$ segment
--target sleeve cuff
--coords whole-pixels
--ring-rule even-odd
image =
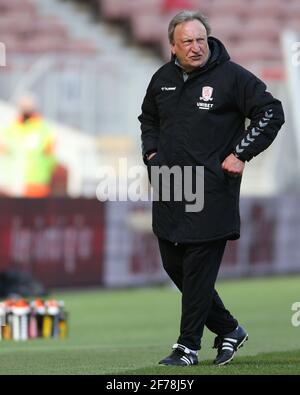
[[[157,151],[157,149],[153,149],[148,151],[143,155],[143,160],[145,165],[147,165],[149,155],[153,154],[151,153],[156,153]]]
[[[235,157],[243,162],[246,162],[247,159],[241,154],[239,154],[235,151],[233,151],[233,154]]]

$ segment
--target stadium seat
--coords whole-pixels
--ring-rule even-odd
[[[71,53],[90,54],[94,54],[95,50],[94,46],[89,42],[81,40],[58,40],[54,37],[44,36],[37,36],[33,39],[27,40],[22,42],[22,46],[19,50],[19,52],[35,54],[34,53]]]
[[[124,7],[124,3],[128,3],[124,0],[122,5],[122,0],[98,0],[100,12],[103,17],[108,20],[120,20],[125,18],[125,16],[123,12]]]
[[[70,52],[91,53],[95,52],[95,48],[91,43],[84,41],[73,40],[69,38],[67,30],[57,17],[50,15],[40,15],[32,2],[25,0],[0,0],[0,33],[1,41],[6,44],[7,51],[17,53],[31,53],[61,52],[65,51]]]
[[[264,40],[257,41],[250,38],[250,39],[240,42],[240,45],[229,46],[228,50],[232,59],[238,63],[244,64],[247,63],[247,64],[257,62],[276,62],[281,60],[281,51],[279,45],[274,43],[270,41]]]
[[[26,0],[18,1],[20,0],[8,0],[10,1],[4,0],[0,0],[0,14],[2,15],[6,13],[18,12],[29,13],[34,13],[35,9],[34,5],[30,2]]]
[[[286,30],[291,30],[300,33],[300,16],[294,16],[285,21],[285,22],[282,27],[283,28]]]
[[[117,18],[130,21],[133,35],[140,44],[156,44],[160,40],[160,46],[164,59],[169,58],[169,44],[165,36],[169,19],[180,9],[186,8],[198,10],[209,17],[209,21],[212,28],[212,35],[223,40],[226,45],[237,45],[242,58],[247,59],[257,55],[259,62],[276,61],[280,55],[279,44],[280,32],[284,29],[300,30],[300,4],[299,0],[183,0],[97,0],[109,17]],[[264,52],[260,42],[256,51],[253,46],[254,40],[268,43]],[[250,45],[250,56],[247,55],[247,49],[242,49],[243,45]],[[277,44],[276,56],[272,51]],[[166,15],[164,20],[159,14]]]
[[[283,19],[284,17],[285,9],[288,5],[282,4],[284,3],[280,0],[252,0],[252,1],[248,10],[248,16],[249,18],[253,18],[257,17],[262,19],[266,17],[267,18],[274,18],[278,20]]]
[[[231,0],[213,0],[212,2],[210,11],[212,16],[230,16],[243,17],[248,14],[249,5],[249,1]]]
[[[300,0],[155,0],[93,0],[93,10],[98,8],[103,18],[112,21],[125,21],[137,43],[144,45],[150,45],[159,48],[164,59],[168,60],[170,56],[170,50],[167,35],[167,27],[171,18],[178,10],[185,8],[198,10],[209,17],[209,21],[212,28],[212,35],[220,39],[231,51],[235,58],[246,62],[273,63],[281,60],[281,52],[279,43],[280,33],[283,29],[300,30]],[[8,51],[27,53],[60,52],[94,53],[96,47],[85,41],[81,42],[70,38],[67,30],[56,17],[39,15],[35,2],[27,0],[0,0],[0,33],[2,40],[9,46]],[[95,7],[96,2],[99,6]]]
[[[150,15],[148,16],[155,14],[159,15],[160,13],[161,0],[131,0],[129,1],[127,0],[126,8],[125,5],[123,9],[123,13],[127,18],[131,18],[134,15]]]
[[[161,8],[162,12],[168,13],[172,13],[183,9],[196,9],[198,5],[198,1],[192,0],[162,0],[161,3]]]
[[[280,23],[273,18],[261,17],[263,18],[252,18],[248,20],[244,23],[243,27],[240,32],[241,37],[243,37],[246,41],[248,38],[260,40],[264,39],[276,42],[278,42],[280,31]]]
[[[209,20],[212,30],[212,36],[219,38],[220,40],[231,41],[235,42],[240,40],[240,32],[243,28],[242,23],[240,18],[233,16],[212,16]]]
[[[75,53],[83,55],[92,55],[97,53],[97,50],[95,46],[90,41],[84,40],[69,40],[65,45],[65,50],[71,53]]]
[[[132,32],[134,37],[139,43],[144,44],[159,44],[162,39],[163,35],[167,35],[167,30],[166,26],[163,22],[162,16],[158,14],[153,13],[151,14],[133,14],[131,20],[131,24]]]
[[[287,1],[286,6],[284,9],[284,15],[286,19],[287,20],[291,18],[295,18],[295,17],[300,19],[300,3],[298,0],[296,1],[288,2]]]

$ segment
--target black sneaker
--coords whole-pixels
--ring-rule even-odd
[[[198,359],[196,354],[192,353],[189,349],[182,345],[178,344],[174,344],[172,353],[167,357],[160,361],[159,364],[166,365],[180,366],[184,366],[197,365],[198,363]]]
[[[215,339],[213,348],[217,348],[218,350],[217,356],[215,360],[214,359],[214,364],[220,366],[225,365],[232,361],[237,350],[242,347],[244,343],[248,340],[248,335],[246,331],[239,325],[235,330],[223,336],[217,336]]]

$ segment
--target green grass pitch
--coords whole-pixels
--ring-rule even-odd
[[[249,333],[249,341],[240,349],[232,363],[223,367],[216,367],[211,364],[216,352],[211,348],[214,335],[206,330],[203,338],[202,349],[199,354],[199,365],[195,367],[168,367],[157,365],[158,361],[170,352],[170,347],[177,340],[180,314],[180,295],[176,289],[168,287],[113,291],[88,291],[59,293],[51,296],[65,301],[67,309],[70,313],[70,331],[67,340],[32,340],[24,342],[0,341],[0,375],[20,374],[27,375],[39,374],[82,375],[90,374],[97,375],[111,374],[146,375],[213,375],[264,374],[300,374],[300,326],[294,327],[291,322],[292,312],[291,307],[294,302],[300,301],[300,276],[290,277],[240,280],[218,282],[217,288],[227,306]]]

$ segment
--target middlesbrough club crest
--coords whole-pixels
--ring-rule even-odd
[[[213,90],[213,88],[208,86],[206,86],[202,88],[202,97],[201,95],[200,100],[202,100],[206,102],[211,101],[213,100],[212,96]]]

